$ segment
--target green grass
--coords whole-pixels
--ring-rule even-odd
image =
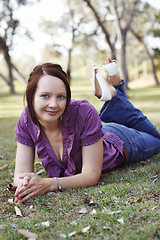
[[[12,181],[14,170],[14,163],[16,148],[14,129],[19,115],[23,108],[23,95],[21,90],[17,96],[8,96],[6,90],[0,94],[0,166],[10,163],[9,167],[5,170],[0,172],[0,208],[1,212],[0,219],[0,239],[26,239],[22,235],[18,233],[18,229],[25,229],[38,235],[38,239],[60,239],[64,236],[68,239],[103,239],[116,240],[144,239],[151,240],[160,238],[160,232],[159,221],[160,217],[159,206],[159,193],[160,185],[159,176],[160,168],[159,163],[160,155],[155,156],[147,160],[145,164],[137,164],[124,167],[109,173],[102,174],[99,184],[95,187],[85,188],[73,190],[68,190],[64,192],[47,194],[30,201],[20,206],[23,217],[18,217],[15,215],[14,204],[8,203],[8,199],[14,198],[14,193],[7,190],[7,184]],[[160,131],[160,88],[153,87],[151,88],[144,88],[129,91],[128,95],[131,101],[145,113],[157,127]],[[86,80],[82,78],[81,83],[78,78],[73,81],[72,91],[73,90],[72,97],[76,99],[87,99],[95,106],[98,111],[103,104],[94,98],[91,93],[91,88]],[[83,206],[88,211],[84,214],[78,213]],[[49,227],[42,226],[40,222],[47,222],[51,223]],[[81,230],[90,225],[88,232],[84,233]],[[76,234],[71,237],[68,235],[76,230]],[[118,222],[117,219],[123,219],[124,224]],[[97,210],[95,214],[91,214],[93,210]],[[112,214],[106,214],[109,209]],[[72,225],[74,220],[77,225]],[[37,169],[42,166],[36,165]],[[89,204],[90,200],[94,203]]]

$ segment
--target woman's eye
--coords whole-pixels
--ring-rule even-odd
[[[58,98],[61,99],[65,99],[65,96],[61,95],[59,95]]]
[[[41,97],[45,99],[49,97],[47,94],[42,94]]]

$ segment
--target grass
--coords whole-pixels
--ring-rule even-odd
[[[150,240],[155,239],[160,239],[159,214],[159,196],[160,182],[158,177],[160,170],[159,161],[160,155],[155,156],[147,160],[146,162],[128,166],[121,168],[110,173],[106,173],[102,175],[99,183],[96,187],[68,190],[61,193],[50,193],[30,201],[20,206],[23,216],[22,218],[15,215],[14,204],[8,203],[8,199],[14,198],[14,193],[7,190],[7,184],[11,182],[13,177],[16,146],[14,130],[18,117],[23,108],[22,95],[22,90],[15,96],[11,96],[1,90],[0,97],[0,167],[6,164],[10,164],[6,170],[0,171],[0,179],[1,183],[0,188],[0,208],[1,212],[0,219],[0,239],[27,239],[18,232],[18,229],[24,229],[37,234],[39,239],[87,239],[101,239],[118,240],[143,239]],[[151,87],[149,88],[141,88],[128,91],[128,95],[131,101],[145,113],[157,127],[160,131],[160,88]],[[87,99],[95,106],[98,111],[103,104],[98,101],[90,94],[91,88],[84,78],[81,82],[76,79],[72,87],[73,94],[72,97],[76,99]],[[47,227],[42,225],[41,223],[47,221],[51,224]],[[85,207],[86,213],[79,213],[82,207]],[[89,225],[89,230],[83,233],[83,229]],[[41,168],[41,164],[37,164],[36,169]]]

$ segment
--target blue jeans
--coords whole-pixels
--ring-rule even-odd
[[[120,138],[127,149],[129,158],[128,163],[138,162],[146,159],[159,152],[160,150],[160,134],[154,125],[148,120],[146,116],[144,116],[142,112],[134,107],[128,99],[125,93],[124,88],[124,80],[120,84],[115,86],[117,91],[114,97],[109,101],[105,102],[99,114],[100,117],[103,122],[103,129],[102,127],[103,132],[112,132]]]

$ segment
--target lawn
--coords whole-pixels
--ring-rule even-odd
[[[14,163],[16,148],[14,129],[19,115],[23,108],[23,96],[21,88],[16,96],[10,96],[5,89],[0,91],[0,167],[9,164],[9,166],[0,170],[0,208],[1,212],[0,219],[0,239],[27,239],[19,231],[21,228],[37,235],[38,239],[87,239],[131,240],[144,239],[151,240],[160,238],[160,229],[159,222],[160,216],[159,203],[160,183],[159,179],[160,165],[159,166],[160,155],[155,156],[142,163],[128,166],[102,175],[98,185],[94,187],[70,190],[66,190],[65,192],[51,193],[45,195],[29,201],[19,207],[23,216],[17,216],[15,212],[15,205],[11,202],[14,197],[14,192],[8,191],[7,186],[12,181],[14,170]],[[142,88],[129,90],[128,95],[131,101],[146,114],[157,127],[160,131],[160,88],[154,87]],[[87,99],[95,106],[98,112],[102,104],[94,98],[91,93],[91,88],[84,78],[80,81],[74,79],[72,89],[73,92],[72,97],[75,99]],[[42,168],[40,162],[36,159],[35,171]],[[47,174],[43,171],[42,176]]]

